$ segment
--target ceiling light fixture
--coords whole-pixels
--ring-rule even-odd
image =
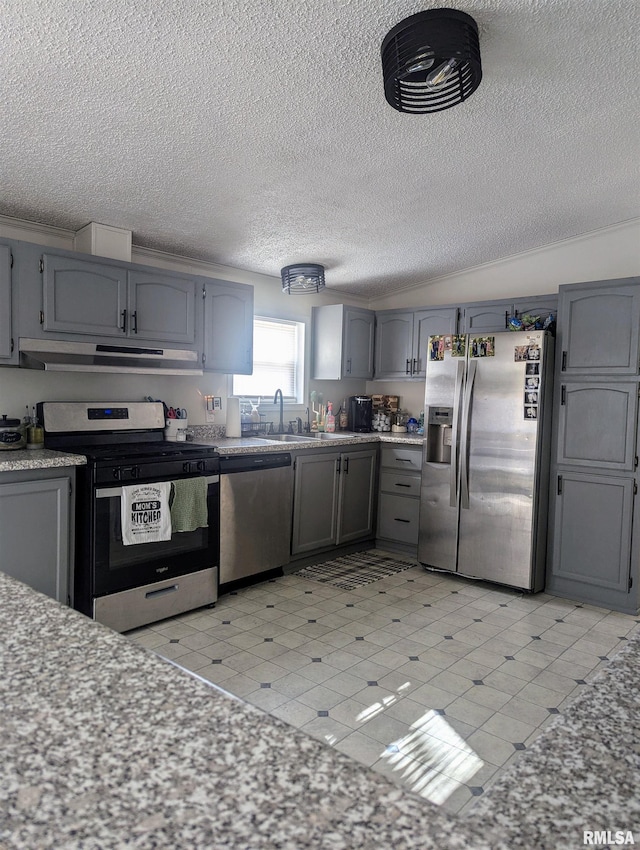
[[[324,268],[321,264],[307,263],[300,263],[287,266],[281,269],[282,287],[282,291],[287,294],[312,294],[317,293],[325,288]]]
[[[391,29],[383,41],[381,49],[385,96],[389,104],[398,111],[417,114],[441,111],[452,107],[468,98],[479,86],[482,74],[477,24],[467,13],[448,8],[421,11],[405,19]]]

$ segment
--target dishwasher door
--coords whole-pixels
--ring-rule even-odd
[[[293,473],[290,453],[276,453],[221,458],[220,519],[220,585],[257,575],[286,565],[290,559],[290,548],[292,513]]]

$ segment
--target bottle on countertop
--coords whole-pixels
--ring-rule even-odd
[[[332,403],[328,402],[327,406],[327,410],[325,424],[325,430],[328,432],[335,432],[335,417],[333,413],[332,407]]]
[[[339,419],[338,417],[340,431],[341,430],[347,431],[348,427],[348,402],[346,397],[343,402],[339,411]]]

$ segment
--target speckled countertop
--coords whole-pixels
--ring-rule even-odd
[[[0,472],[39,469],[45,469],[59,467],[77,466],[86,464],[86,458],[82,455],[44,449],[26,450],[5,451],[0,454]]]
[[[15,850],[123,850],[127,848],[179,850],[251,849],[402,850],[569,849],[584,847],[582,829],[640,829],[640,800],[636,791],[640,757],[640,639],[634,639],[541,736],[465,818],[450,815],[336,751],[193,676],[116,633],[0,574],[0,699],[2,766],[0,777],[0,847]]]

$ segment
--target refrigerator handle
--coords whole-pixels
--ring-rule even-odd
[[[451,454],[450,475],[450,507],[457,507],[458,495],[458,482],[459,460],[458,444],[459,424],[465,364],[461,360],[457,365],[454,395]]]
[[[460,504],[463,509],[469,509],[469,479],[468,460],[469,450],[470,410],[474,384],[477,368],[477,361],[472,359],[469,363],[468,375],[464,393],[462,424],[462,433],[460,451],[461,482],[460,487]]]

